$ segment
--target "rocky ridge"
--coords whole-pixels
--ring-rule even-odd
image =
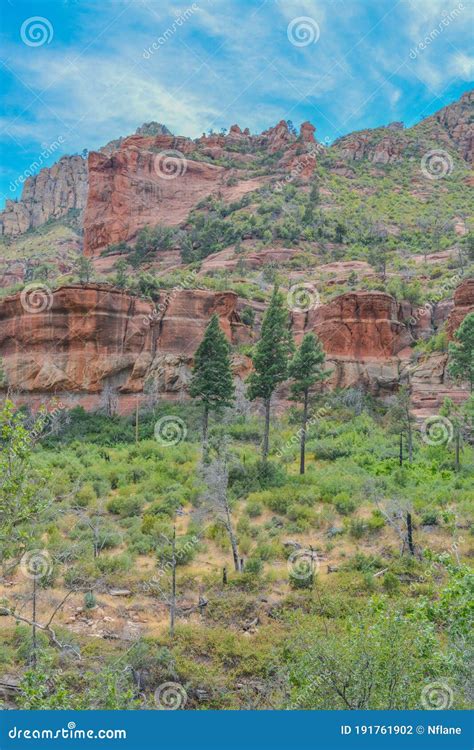
[[[70,211],[74,210],[81,214],[86,204],[88,184],[87,161],[80,156],[63,156],[53,167],[43,168],[39,173],[25,179],[21,201],[7,200],[5,208],[0,214],[0,235],[14,237],[41,226],[51,219],[59,219],[67,216]],[[79,224],[82,218],[78,216]]]

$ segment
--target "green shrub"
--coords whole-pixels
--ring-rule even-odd
[[[261,559],[254,557],[256,558],[249,558],[245,563],[244,570],[245,574],[258,576],[262,572],[263,568],[263,563]]]
[[[124,497],[117,496],[110,499],[107,504],[107,510],[112,513],[118,515],[123,518],[140,515],[143,505],[143,501],[136,496]]]
[[[398,591],[400,586],[399,579],[392,573],[389,571],[383,575],[383,586],[386,592],[390,594],[394,594]]]
[[[84,605],[85,609],[92,609],[97,605],[97,601],[95,596],[93,592],[89,591],[85,593],[84,598]]]
[[[353,538],[358,539],[362,538],[366,532],[367,526],[365,522],[361,519],[351,519],[349,529],[349,533]]]
[[[348,493],[342,492],[335,496],[333,501],[336,509],[341,515],[348,515],[352,513],[356,508],[356,504],[354,500],[350,497]]]
[[[75,499],[76,504],[81,507],[85,507],[94,502],[97,496],[94,488],[91,483],[86,483],[77,491]]]
[[[248,502],[246,506],[246,511],[250,518],[254,518],[260,516],[262,513],[262,505],[258,501],[254,500]]]
[[[289,581],[291,588],[296,589],[312,589],[315,582],[315,578],[313,570],[308,570],[308,574],[304,577],[300,576],[297,572],[290,570],[289,577]]]

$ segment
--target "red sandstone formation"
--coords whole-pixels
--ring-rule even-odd
[[[409,343],[410,337],[406,327],[400,319],[397,303],[391,295],[381,292],[355,292],[344,294],[326,304],[317,306],[306,314],[300,313],[295,315],[296,336],[304,331],[313,330],[321,340],[328,356],[336,355],[358,359],[387,358],[395,355]]]
[[[211,315],[217,312],[223,329],[229,338],[242,327],[236,312],[237,296],[231,292],[216,293],[199,290],[176,290],[163,294],[157,308],[149,301],[132,296],[118,289],[99,285],[71,285],[60,288],[53,293],[38,291],[35,296],[14,295],[0,302],[0,354],[8,385],[20,391],[53,393],[72,392],[98,393],[107,383],[120,392],[142,391],[145,377],[159,370],[161,360],[170,355],[189,365]]]
[[[212,314],[217,312],[223,329],[233,344],[251,341],[253,333],[240,322],[239,312],[245,304],[232,292],[217,293],[201,290],[174,290],[164,292],[156,305],[114,288],[96,284],[87,286],[73,285],[60,288],[50,295],[45,290],[32,297],[18,294],[0,301],[0,356],[8,385],[28,396],[30,402],[42,394],[59,395],[63,401],[74,395],[87,407],[98,406],[104,387],[112,388],[120,397],[120,409],[132,409],[131,394],[143,394],[149,384],[168,398],[184,393],[189,381],[192,358]],[[466,397],[465,389],[452,387],[446,376],[446,355],[437,353],[413,362],[408,344],[424,330],[407,323],[414,312],[408,304],[398,305],[390,295],[380,292],[355,292],[341,295],[330,302],[303,313],[292,313],[293,330],[298,341],[307,330],[314,330],[323,342],[331,371],[330,387],[364,386],[378,396],[391,395],[401,381],[410,383],[413,389],[413,402],[420,415],[438,408],[447,394],[457,401]],[[457,323],[473,308],[474,280],[467,280],[456,290],[454,307],[448,319]],[[245,377],[250,367],[248,358],[236,357],[235,374]],[[256,311],[258,321],[263,311],[261,304]]]
[[[161,222],[170,225],[176,225],[183,221],[197,202],[216,190],[221,181],[223,168],[204,163],[187,160],[183,157],[156,153],[127,144],[135,138],[151,141],[140,136],[135,136],[125,140],[121,148],[110,156],[93,152],[89,156],[89,193],[84,219],[84,250],[86,255],[97,255],[107,245],[130,239],[147,224],[155,225]],[[161,135],[160,140],[166,139],[174,143],[175,139]],[[171,178],[174,169],[177,176]]]
[[[454,296],[454,305],[449,315],[446,327],[448,335],[451,339],[466,315],[474,311],[474,279],[467,279],[457,287]]]
[[[139,230],[146,225],[155,225],[161,223],[171,226],[177,226],[188,217],[189,213],[203,198],[220,193],[224,200],[232,201],[261,186],[265,180],[257,178],[239,181],[237,185],[227,186],[228,178],[236,175],[234,170],[192,159],[189,155],[196,147],[191,139],[160,135],[153,137],[134,135],[122,141],[119,148],[110,154],[93,152],[89,154],[89,192],[84,218],[84,253],[89,256],[96,256],[107,246],[121,241],[133,240]],[[214,136],[218,141],[225,136]],[[213,136],[205,140],[212,143]]]

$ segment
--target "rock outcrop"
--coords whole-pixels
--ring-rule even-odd
[[[8,297],[0,302],[0,355],[7,385],[22,394],[81,395],[99,394],[108,388],[119,394],[143,392],[146,380],[156,380],[164,391],[183,388],[189,373],[190,362],[212,314],[217,313],[222,328],[231,341],[243,326],[236,311],[237,295],[231,292],[215,293],[202,290],[177,290],[163,294],[157,308],[150,302],[105,285],[69,285],[50,293],[45,287]],[[179,367],[184,373],[180,379]]]
[[[176,226],[186,219],[190,211],[204,198],[220,193],[223,198],[231,200],[255,189],[264,183],[259,179],[249,179],[229,187],[228,179],[236,171],[194,159],[190,155],[196,146],[190,139],[165,136],[151,137],[136,135],[125,139],[118,150],[109,155],[93,152],[89,154],[89,190],[84,219],[84,253],[89,256],[98,255],[106,246],[122,241],[132,240],[140,229],[147,225],[165,224],[169,226]]]
[[[186,394],[193,356],[212,314],[217,313],[222,328],[233,345],[251,341],[255,334],[241,322],[239,313],[245,305],[234,292],[177,289],[162,293],[156,305],[110,286],[92,284],[64,286],[51,293],[45,288],[11,296],[0,302],[0,357],[5,375],[4,388],[8,385],[29,401],[55,395],[68,404],[78,399],[88,408],[96,407],[113,393],[124,412],[133,407],[133,398],[146,399],[148,391],[170,399]],[[311,329],[322,339],[330,372],[329,387],[363,386],[378,397],[390,396],[402,381],[412,386],[414,403],[421,413],[438,408],[447,394],[460,401],[467,395],[466,389],[454,387],[446,377],[447,354],[438,353],[415,360],[408,345],[413,339],[413,329],[404,320],[410,311],[387,294],[379,292],[355,292],[342,295],[305,313],[293,313],[292,322],[296,341]],[[453,312],[459,317],[468,310],[474,285],[466,281],[457,291]],[[234,372],[242,377],[249,373],[250,361],[241,355],[235,355]],[[262,309],[257,309],[257,320],[261,319]]]
[[[457,287],[454,296],[454,304],[452,310],[450,311],[446,326],[446,331],[451,339],[467,314],[474,312],[474,279],[467,279]]]
[[[433,115],[428,121],[432,119],[441,125],[455,145],[461,156],[469,163],[473,163],[474,159],[474,131],[473,122],[474,100],[474,91],[471,90],[460,97],[459,101],[445,107]]]
[[[72,208],[82,213],[86,204],[88,180],[87,176],[87,162],[80,156],[64,156],[50,168],[44,168],[36,175],[29,177],[25,180],[21,200],[17,201],[7,200],[5,208],[0,214],[0,234],[11,237],[15,237],[29,230],[40,226],[50,219],[59,219],[67,215]]]
[[[410,343],[411,335],[401,319],[398,305],[391,295],[381,292],[354,292],[341,295],[327,304],[319,305],[306,314],[300,313],[295,317],[295,329],[299,328],[297,319],[304,315],[304,331],[313,330],[322,341],[326,354],[348,357],[355,359],[389,358],[395,355]]]

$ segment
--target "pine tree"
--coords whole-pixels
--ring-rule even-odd
[[[449,355],[450,359],[449,372],[456,379],[469,381],[471,393],[473,391],[474,381],[474,313],[470,313],[464,319],[454,335],[454,341],[449,344]]]
[[[76,270],[79,280],[81,284],[88,284],[94,272],[94,268],[92,263],[89,258],[80,255],[76,262]]]
[[[263,461],[267,460],[269,449],[269,436],[271,397],[278,385],[287,379],[288,365],[288,359],[293,347],[287,312],[284,307],[283,297],[275,286],[270,303],[263,320],[261,331],[261,337],[256,347],[253,359],[254,370],[247,380],[248,386],[247,397],[251,400],[258,398],[263,398],[265,410],[265,423],[262,453]]]
[[[202,429],[204,454],[207,450],[208,420],[210,411],[218,411],[224,407],[232,405],[234,397],[234,388],[230,358],[230,347],[225,335],[219,325],[218,317],[214,313],[207,327],[203,338],[195,354],[193,372],[189,390],[191,396],[199,400],[203,406],[203,416]]]
[[[324,370],[325,355],[321,343],[314,333],[307,333],[304,337],[300,346],[289,365],[288,373],[290,378],[294,381],[291,387],[291,399],[303,403],[302,426],[300,432],[300,474],[305,474],[305,451],[309,398],[310,389],[316,382],[321,381],[329,375]]]

